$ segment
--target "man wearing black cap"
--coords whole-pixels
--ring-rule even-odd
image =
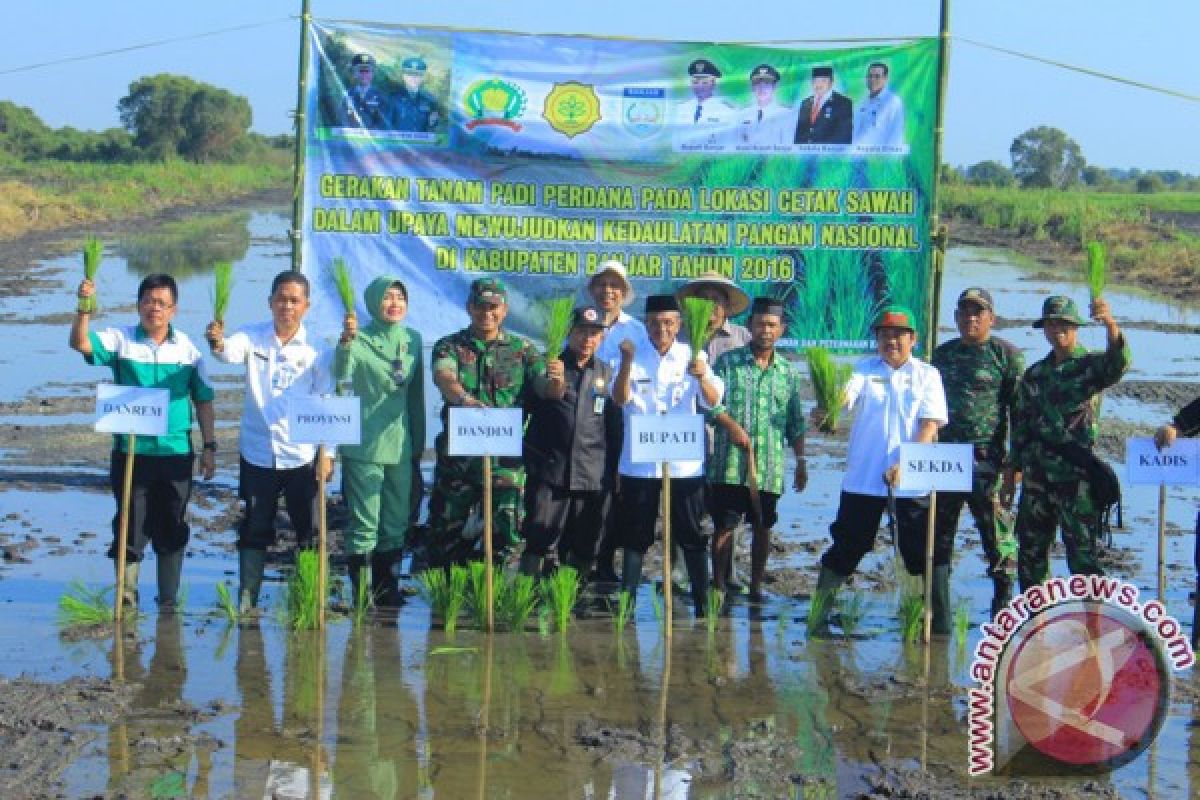
[[[971,287],[960,293],[954,317],[960,336],[944,343],[935,350],[930,362],[940,371],[947,399],[950,421],[939,433],[940,442],[967,443],[974,446],[974,466],[971,492],[940,492],[937,510],[934,558],[935,573],[945,569],[948,584],[955,535],[963,503],[967,504],[978,527],[993,586],[992,616],[1009,603],[1016,564],[1016,545],[1009,518],[1012,496],[999,498],[997,492],[1006,461],[1009,427],[1014,408],[1016,392],[1024,366],[1023,356],[1012,343],[990,334],[995,319],[992,296],[985,288]],[[936,627],[949,627],[949,619],[933,621]]]
[[[852,139],[853,111],[851,99],[833,90],[833,68],[829,66],[820,66],[812,68],[811,79],[813,94],[804,100],[799,109],[793,142],[797,144],[850,144]]]
[[[1097,411],[1102,390],[1117,383],[1131,364],[1130,349],[1103,297],[1092,300],[1091,318],[1106,328],[1107,348],[1102,352],[1091,352],[1077,343],[1078,328],[1086,323],[1069,297],[1053,295],[1044,302],[1042,314],[1033,327],[1042,329],[1052,349],[1046,357],[1029,367],[1018,387],[1012,442],[1013,470],[1023,478],[1016,525],[1019,549],[1018,575],[1022,591],[1049,578],[1049,549],[1060,526],[1071,574],[1103,574],[1094,549],[1102,523],[1098,489],[1098,458],[1093,449],[1098,434]]]
[[[673,295],[651,295],[646,302],[646,338],[637,343],[628,338],[620,343],[620,363],[612,388],[613,402],[622,408],[625,432],[619,466],[621,487],[617,502],[623,555],[622,588],[635,595],[641,577],[643,557],[654,541],[661,489],[659,465],[632,462],[631,417],[638,414],[694,414],[720,403],[724,386],[703,359],[694,356],[692,348],[675,339],[682,324],[678,301]],[[683,549],[697,615],[704,613],[708,587],[707,542],[701,524],[704,508],[703,460],[672,462],[671,530],[673,539]]]
[[[390,112],[384,95],[372,86],[375,67],[375,58],[368,53],[358,53],[351,59],[350,72],[352,86],[347,90],[340,106],[338,124],[342,127],[355,127],[373,129],[387,129],[390,123]]]
[[[527,471],[525,502],[526,518],[522,529],[526,547],[519,563],[522,574],[539,576],[544,556],[556,545],[564,555],[563,562],[577,569],[582,579],[588,578],[599,534],[606,522],[621,444],[622,430],[621,412],[608,397],[612,374],[610,366],[595,356],[606,331],[603,313],[595,307],[587,306],[575,309],[566,347],[559,359],[547,362],[545,390],[527,406],[530,414],[524,445],[524,459]]]
[[[688,74],[693,97],[677,105],[674,120],[674,135],[677,148],[686,151],[721,149],[727,144],[726,138],[736,115],[735,109],[716,95],[717,80],[723,75],[711,60],[701,58],[689,63]]]
[[[747,111],[743,112],[737,132],[737,144],[758,147],[786,146],[791,145],[796,111],[792,108],[778,104],[776,93],[781,74],[772,66],[764,63],[757,66],[751,72],[749,78],[755,102]]]
[[[712,552],[714,586],[723,592],[732,556],[732,532],[747,514],[753,521],[751,599],[760,602],[769,546],[770,529],[777,519],[776,504],[784,490],[785,448],[790,446],[798,460],[792,485],[798,492],[806,488],[805,432],[800,373],[788,360],[776,354],[774,345],[784,330],[783,304],[775,298],[756,298],[750,316],[751,344],[727,352],[718,358],[713,370],[726,387],[725,401],[713,407],[708,417],[716,422],[714,450],[706,468],[715,530]],[[758,492],[757,509],[750,492],[751,478],[749,461],[754,461],[754,486]]]
[[[440,107],[435,98],[422,88],[427,73],[427,65],[424,59],[418,56],[412,56],[403,60],[401,67],[403,85],[392,97],[392,110],[391,127],[396,131],[427,132],[433,131],[437,126],[441,117]]]

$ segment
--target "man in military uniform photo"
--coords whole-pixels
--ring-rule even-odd
[[[992,616],[1009,602],[1016,565],[1016,544],[1008,518],[1012,497],[999,498],[997,494],[1006,460],[1007,441],[1017,388],[1024,366],[1022,353],[1009,341],[990,335],[995,318],[992,296],[985,288],[972,287],[960,293],[954,317],[960,337],[947,341],[934,350],[931,362],[941,374],[949,412],[949,423],[938,433],[940,442],[972,444],[975,452],[971,492],[939,492],[936,517],[934,568],[950,570],[955,536],[963,503],[969,507],[979,532],[993,587]]]
[[[852,138],[853,116],[852,102],[845,96],[833,90],[834,77],[833,68],[829,66],[817,66],[812,69],[811,78],[813,94],[804,100],[799,109],[793,142],[797,144],[849,144]]]
[[[701,58],[691,62],[688,67],[688,74],[693,97],[677,105],[674,113],[673,126],[676,149],[695,150],[722,148],[730,143],[728,139],[731,127],[735,121],[735,110],[728,102],[716,95],[717,83],[722,73],[712,61]]]
[[[389,127],[389,114],[388,105],[383,94],[372,86],[374,77],[375,63],[374,57],[366,53],[358,53],[351,60],[350,68],[352,85],[346,92],[339,110],[338,126],[343,127],[355,127],[373,129],[384,129]]]
[[[1099,464],[1093,449],[1098,434],[1097,413],[1101,392],[1119,381],[1132,362],[1129,347],[1104,298],[1094,298],[1090,310],[1092,319],[1106,328],[1107,347],[1103,352],[1091,352],[1077,343],[1078,328],[1086,323],[1069,297],[1052,295],[1044,303],[1041,316],[1033,325],[1043,329],[1052,351],[1026,371],[1017,392],[1012,449],[1013,470],[1023,479],[1016,526],[1019,547],[1018,574],[1022,591],[1042,582],[1049,577],[1048,555],[1056,529],[1060,527],[1071,574],[1104,574],[1095,554],[1095,542],[1101,528],[1101,513],[1095,493]]]
[[[470,326],[435,342],[431,357],[434,382],[445,402],[442,413],[443,430],[435,440],[436,459],[433,488],[430,502],[429,563],[433,566],[445,566],[478,557],[479,535],[464,536],[464,527],[482,496],[482,459],[448,456],[448,410],[450,406],[505,408],[523,408],[531,391],[545,391],[545,361],[531,342],[501,328],[508,310],[506,286],[496,278],[480,278],[471,284],[467,304]],[[494,543],[497,560],[502,560],[517,542],[525,474],[522,458],[498,457],[492,470]]]
[[[438,102],[432,95],[422,88],[426,77],[427,65],[423,58],[411,55],[402,62],[402,76],[403,86],[393,96],[391,127],[396,131],[427,132],[435,130],[441,118],[441,112]]]

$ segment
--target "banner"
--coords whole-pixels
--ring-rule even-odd
[[[334,258],[345,258],[359,293],[374,276],[387,272],[402,276],[410,293],[410,323],[430,342],[468,324],[464,306],[468,283],[481,276],[498,276],[510,287],[509,329],[537,337],[545,320],[544,299],[567,294],[582,296],[587,278],[607,258],[625,263],[638,296],[668,291],[706,271],[736,280],[750,295],[782,298],[787,314],[784,346],[872,347],[869,325],[874,309],[889,301],[909,305],[924,330],[929,279],[929,232],[938,56],[935,38],[854,47],[758,46],[548,36],[319,22],[311,25],[302,263],[317,287],[316,322],[337,330],[341,317],[328,269]]]

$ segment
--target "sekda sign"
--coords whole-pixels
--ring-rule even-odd
[[[973,460],[973,446],[969,444],[925,444],[905,443],[900,446],[900,475],[898,489],[922,491],[970,491],[972,484]]]

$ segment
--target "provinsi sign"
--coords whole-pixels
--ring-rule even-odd
[[[705,446],[703,417],[698,414],[635,414],[630,417],[631,429],[631,460],[635,463],[652,463],[703,460]]]
[[[335,445],[358,445],[361,440],[360,399],[353,396],[297,396],[290,399],[288,405],[288,425],[289,439],[298,444]]]
[[[169,391],[165,389],[136,387],[100,383],[97,387],[97,396],[95,430],[102,433],[133,434],[147,436],[164,436],[168,430]]]
[[[970,491],[972,484],[973,462],[973,446],[969,444],[927,444],[905,443],[900,445],[900,474],[897,489],[913,491]]]
[[[522,411],[518,408],[501,409],[452,407],[448,411],[448,454],[452,456],[485,456],[518,457],[522,455],[523,428]]]
[[[1169,448],[1158,450],[1152,438],[1135,438],[1126,439],[1126,477],[1131,484],[1200,485],[1200,439],[1179,439]]]

